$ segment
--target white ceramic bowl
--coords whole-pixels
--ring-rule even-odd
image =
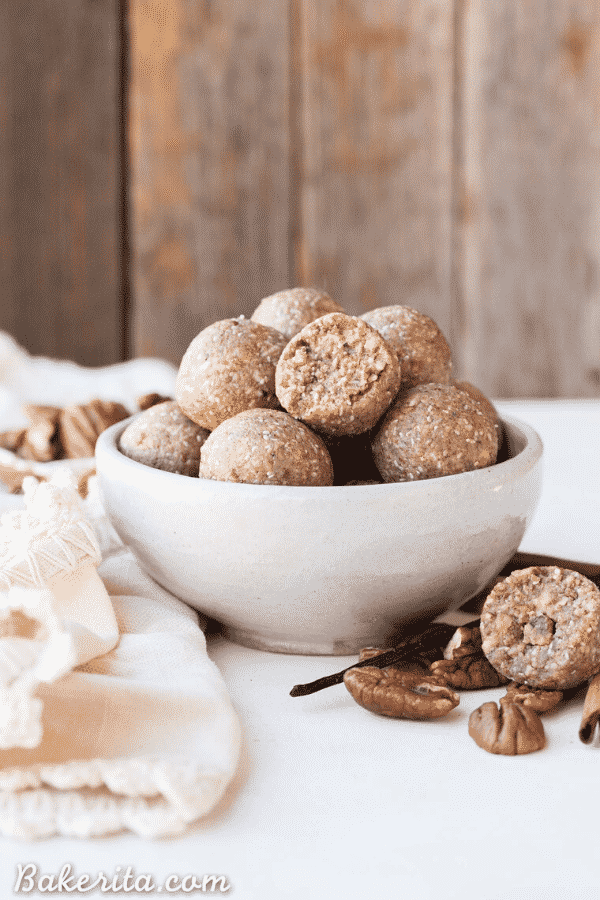
[[[516,419],[503,418],[511,458],[485,469],[428,480],[380,485],[341,487],[294,487],[250,485],[191,478],[154,469],[126,458],[118,449],[118,438],[132,418],[106,429],[97,442],[96,460],[106,512],[117,532],[133,550],[145,572],[181,599],[224,625],[229,638],[246,646],[289,653],[338,655],[354,653],[366,645],[388,645],[400,626],[410,620],[455,608],[479,592],[516,552],[541,494],[542,444],[534,429]]]

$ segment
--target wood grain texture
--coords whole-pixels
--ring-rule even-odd
[[[30,352],[69,358],[91,365],[110,363],[121,358],[121,305],[119,119],[119,5],[117,0],[1,0],[0,13],[0,328],[10,331]]]
[[[288,286],[289,261],[289,17],[287,0],[236,0],[235,4],[205,0],[130,0],[129,23],[131,47],[130,70],[131,224],[131,269],[133,293],[132,338],[135,355],[160,355],[178,363],[189,342],[206,325],[231,315],[250,314],[263,296]]]
[[[589,335],[589,321],[600,321],[600,5],[594,0],[537,0],[524,4],[503,0],[460,0],[463,12],[457,47],[461,58],[459,122],[462,148],[458,177],[457,246],[453,344],[458,349],[460,374],[495,396],[597,396],[599,392],[600,335]],[[590,363],[589,341],[597,341],[597,364],[593,342]]]
[[[295,281],[325,287],[351,314],[394,303],[408,304],[432,316],[446,333],[450,327],[453,58],[453,5],[445,0],[301,0],[301,131],[303,144],[299,239],[295,249]]]

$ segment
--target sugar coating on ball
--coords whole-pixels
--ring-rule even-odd
[[[386,482],[395,482],[426,479],[464,472],[492,465],[496,460],[498,441],[495,425],[479,401],[451,385],[430,384],[417,386],[401,393],[386,415],[373,440],[372,449],[377,468]]]
[[[331,312],[344,312],[343,308],[323,290],[313,288],[298,287],[280,291],[272,295],[263,298],[252,315],[251,320],[272,327],[286,336],[288,340],[298,333],[301,329],[316,319]]]
[[[566,689],[576,686],[600,671],[600,592],[591,580],[575,571],[555,566],[539,566],[514,571],[492,589],[484,604],[481,617],[482,650],[494,668],[513,681],[544,689]]]
[[[453,386],[463,391],[479,401],[485,408],[490,416],[494,418],[498,418],[498,414],[496,408],[485,394],[481,390],[471,383],[467,381],[462,381],[458,382],[453,382]]]
[[[339,313],[330,313],[305,326],[287,345],[276,366],[276,393],[282,406],[293,416],[321,432],[334,435],[357,434],[366,431],[374,425],[394,400],[400,384],[400,367],[396,354],[377,331],[359,318]]]
[[[200,477],[215,480],[259,484],[299,486],[330,486],[333,482],[333,469],[330,457],[323,441],[308,428],[284,412],[272,410],[252,409],[228,419],[215,429],[204,444],[200,468]]]
[[[166,401],[150,407],[139,415],[123,432],[119,441],[119,448],[124,455],[145,465],[170,472],[190,476],[198,476],[202,446],[210,432],[199,426],[184,415],[175,401]]]
[[[369,311],[361,315],[361,319],[376,329],[395,351],[400,361],[402,372],[402,388],[409,388],[418,384],[434,382],[444,384],[449,384],[452,369],[451,350],[443,334],[432,318],[409,307],[400,305],[391,305]]]
[[[182,358],[176,382],[175,398],[183,412],[193,421],[211,431],[227,419],[245,410],[253,408],[275,408],[279,406],[275,393],[275,367],[287,339],[277,330],[241,317],[216,322],[201,331],[191,343]]]

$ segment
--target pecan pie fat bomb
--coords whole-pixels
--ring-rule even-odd
[[[432,478],[469,471],[495,464],[497,455],[498,441],[495,423],[479,401],[453,386],[437,384],[418,385],[402,393],[388,412],[374,438],[372,446],[375,463],[384,480],[388,483]]]
[[[430,317],[409,307],[397,305],[376,308],[361,315],[361,319],[376,329],[396,352],[402,368],[402,389],[426,383],[434,382],[444,384],[449,384],[452,367],[452,361],[450,348],[443,334],[437,325]]]
[[[275,394],[275,366],[287,340],[279,331],[241,317],[217,321],[199,333],[186,350],[181,362],[176,383],[175,398],[184,414],[194,422],[211,431],[227,419],[245,410],[253,408],[277,408],[279,404]]]
[[[175,401],[167,401],[151,407],[142,413],[124,430],[119,442],[119,448],[124,455],[143,464],[166,471],[194,477],[198,476],[201,452],[201,448],[210,432],[194,423],[183,414]]]
[[[330,486],[333,482],[333,466],[324,442],[307,427],[282,411],[253,409],[241,413],[225,421],[213,431],[203,446],[199,477],[216,480],[258,484],[300,486]]]
[[[324,291],[312,288],[296,287],[278,292],[262,299],[252,316],[251,320],[271,327],[283,333],[288,340],[294,336],[304,327],[316,319],[331,312],[344,312],[343,308]]]
[[[552,566],[540,566],[515,571],[495,586],[485,601],[481,617],[482,649],[493,667],[511,680],[537,688],[562,690],[576,686],[600,671],[600,592],[593,582],[575,571]]]
[[[276,366],[276,393],[281,404],[291,415],[324,434],[335,435],[359,434],[373,427],[395,398],[400,385],[400,367],[396,354],[376,330],[359,318],[339,313],[330,313],[305,326],[287,345]]]

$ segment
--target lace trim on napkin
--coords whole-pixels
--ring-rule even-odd
[[[85,837],[106,835],[128,828],[142,837],[159,837],[182,832],[190,822],[212,809],[223,793],[232,775],[213,769],[200,769],[197,759],[192,762],[186,758],[133,757],[126,760],[76,760],[60,765],[39,765],[26,768],[10,768],[0,771],[0,833],[7,836],[29,839],[51,836],[57,834]]]

